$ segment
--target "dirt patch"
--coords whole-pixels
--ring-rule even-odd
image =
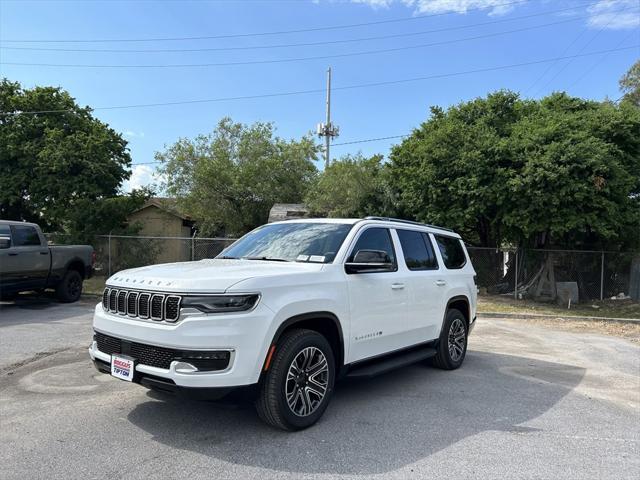
[[[509,319],[510,321],[520,323],[528,323],[569,332],[588,333],[603,334],[623,338],[635,344],[640,344],[640,324],[614,322],[591,320],[587,321],[579,320],[572,320],[568,318],[559,317],[557,318],[527,318]]]

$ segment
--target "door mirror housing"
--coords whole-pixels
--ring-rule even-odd
[[[395,266],[386,252],[379,250],[368,250],[364,249],[356,252],[353,258],[353,261],[345,263],[345,270],[347,274],[382,272],[386,272],[395,270]]]
[[[0,249],[6,249],[10,248],[11,244],[11,239],[8,237],[0,237]]]

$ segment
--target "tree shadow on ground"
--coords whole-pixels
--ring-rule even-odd
[[[302,432],[288,433],[275,430],[263,424],[249,408],[207,403],[187,402],[170,399],[162,401],[151,400],[139,405],[127,415],[131,423],[151,434],[154,440],[170,447],[198,453],[236,464],[290,472],[340,474],[377,474],[392,471],[425,458],[469,436],[493,430],[523,433],[537,430],[519,425],[546,413],[580,382],[585,372],[583,368],[507,355],[469,351],[464,367],[452,372],[444,372],[420,364],[373,379],[341,382],[338,386],[329,409],[317,425]]]

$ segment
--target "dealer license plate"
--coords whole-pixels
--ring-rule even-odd
[[[111,355],[111,375],[117,378],[127,381],[133,381],[135,368],[135,360],[130,357],[118,355]]]

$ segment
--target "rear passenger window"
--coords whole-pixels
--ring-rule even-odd
[[[432,246],[427,234],[421,232],[406,230],[397,230],[404,255],[406,265],[411,270],[421,270],[438,269],[437,263]]]
[[[445,265],[449,269],[458,269],[463,267],[466,263],[466,259],[463,248],[459,239],[452,237],[436,235],[435,237]]]
[[[40,239],[35,228],[30,226],[12,226],[12,228],[13,246],[17,247],[22,246],[40,246]]]

